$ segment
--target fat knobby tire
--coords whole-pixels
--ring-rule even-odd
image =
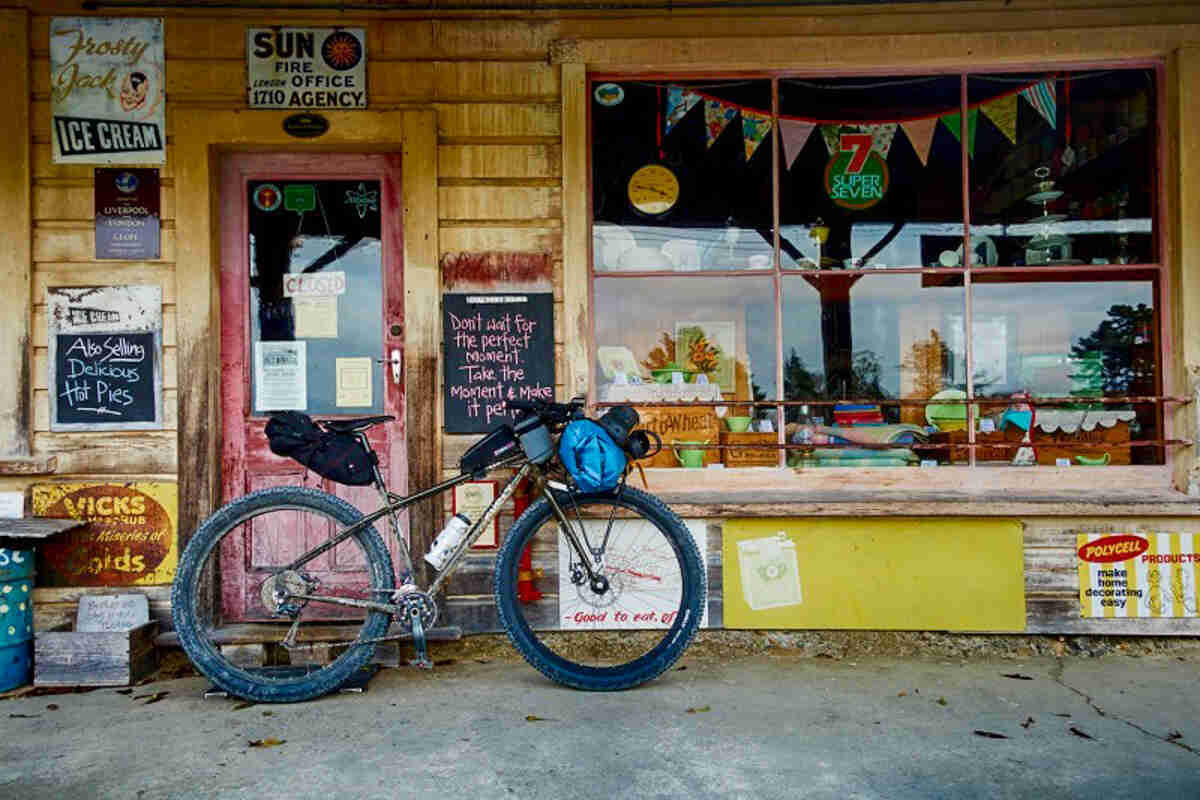
[[[697,632],[707,597],[707,578],[694,540],[680,518],[657,497],[625,485],[619,492],[577,494],[575,500],[581,504],[592,502],[622,505],[655,524],[673,547],[678,558],[683,580],[680,612],[660,642],[648,652],[625,664],[601,667],[578,664],[555,653],[542,643],[521,612],[517,586],[519,563],[527,541],[553,516],[550,504],[544,497],[531,505],[514,524],[505,539],[497,556],[494,582],[495,598],[500,620],[514,646],[531,665],[553,681],[575,688],[594,691],[616,691],[638,686],[659,676],[679,658]],[[558,499],[570,518],[570,503],[564,495]]]
[[[295,702],[311,699],[335,690],[370,659],[375,649],[373,644],[350,648],[331,664],[301,677],[278,679],[256,675],[227,662],[204,636],[202,621],[196,619],[194,611],[195,592],[199,574],[213,549],[230,529],[236,529],[248,518],[266,513],[291,509],[307,510],[325,514],[347,527],[363,517],[353,505],[331,494],[301,487],[276,487],[253,492],[222,507],[204,521],[189,541],[181,556],[172,590],[172,615],[181,645],[196,667],[217,686],[235,696],[257,702]],[[364,550],[372,586],[390,592],[394,582],[391,558],[374,527],[368,526],[354,535]],[[372,638],[384,635],[390,620],[389,614],[369,612],[358,635],[362,638]]]

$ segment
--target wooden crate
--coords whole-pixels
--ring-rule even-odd
[[[733,448],[721,451],[722,462],[728,467],[777,466],[779,462],[778,437],[777,433],[741,432],[721,431],[720,436],[720,444],[745,445],[760,444],[769,446],[761,449]]]
[[[980,462],[1011,461],[1018,451],[1010,446],[1020,445],[1025,432],[1014,426],[1008,426],[1005,431],[977,432],[976,439],[977,445],[983,445],[976,448],[976,460]],[[941,431],[931,434],[929,438],[930,444],[939,445],[936,449],[920,449],[916,451],[921,459],[937,459],[940,463],[965,464],[969,460],[969,448],[965,446],[968,439],[966,429],[954,431]],[[991,444],[1008,445],[1009,447],[990,447]]]
[[[1091,431],[1080,429],[1073,433],[1067,433],[1060,430],[1053,433],[1047,433],[1036,427],[1032,438],[1037,455],[1038,465],[1055,465],[1058,458],[1069,459],[1072,464],[1076,464],[1075,456],[1101,457],[1108,452],[1111,465],[1129,465],[1131,461],[1131,447],[1114,445],[1106,447],[1073,448],[1061,445],[1086,443],[1093,444],[1127,442],[1131,439],[1128,422],[1121,422],[1109,428],[1098,425]]]
[[[127,686],[152,673],[158,667],[154,641],[158,626],[157,621],[151,621],[129,630],[110,632],[76,632],[67,624],[36,634],[34,646],[34,686]]]

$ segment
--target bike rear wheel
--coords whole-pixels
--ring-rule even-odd
[[[592,586],[545,498],[534,503],[514,524],[498,553],[494,586],[499,618],[513,643],[531,665],[556,682],[585,690],[622,690],[655,679],[678,659],[700,626],[707,594],[706,577],[696,542],[679,517],[654,496],[626,486],[620,492],[554,496],[590,550],[603,547],[600,587]],[[544,593],[535,600],[526,585],[524,601],[521,596],[522,556],[528,546],[542,576],[536,587]]]
[[[172,614],[181,645],[199,671],[231,695],[258,702],[294,702],[313,698],[337,689],[372,657],[375,644],[327,645],[321,642],[362,641],[385,635],[391,616],[385,612],[313,600],[297,600],[293,595],[306,594],[389,602],[394,580],[390,556],[374,527],[367,526],[295,571],[284,569],[290,561],[339,530],[359,521],[363,515],[346,501],[327,493],[299,487],[280,487],[257,491],[223,506],[201,524],[181,555],[172,590]],[[248,640],[265,641],[266,669],[245,664],[237,642]],[[293,649],[282,643],[298,618]]]

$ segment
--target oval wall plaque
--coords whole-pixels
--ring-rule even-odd
[[[283,128],[286,133],[299,138],[314,138],[322,135],[327,132],[330,126],[329,121],[321,115],[313,113],[300,113],[287,116],[283,122]]]

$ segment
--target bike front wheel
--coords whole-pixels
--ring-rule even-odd
[[[695,540],[678,516],[656,497],[628,486],[618,492],[554,496],[592,557],[593,572],[603,579],[593,584],[563,533],[546,497],[534,503],[513,525],[498,554],[495,571],[495,597],[500,620],[514,645],[531,665],[556,682],[585,690],[620,690],[640,685],[660,675],[680,657],[701,624],[707,593],[706,576]],[[537,589],[531,583],[534,565],[540,565]],[[522,557],[529,548],[531,564],[522,568]]]
[[[386,634],[391,616],[383,611],[297,597],[335,597],[388,603],[394,581],[390,557],[376,530],[368,525],[305,564],[290,568],[290,563],[308,550],[363,517],[355,507],[334,495],[298,487],[279,487],[253,492],[220,508],[200,525],[181,555],[172,589],[172,615],[181,645],[199,671],[231,695],[258,702],[294,702],[313,698],[337,689],[372,657],[376,645],[368,641]],[[245,644],[253,642],[253,662],[264,656],[268,666],[247,662]]]

